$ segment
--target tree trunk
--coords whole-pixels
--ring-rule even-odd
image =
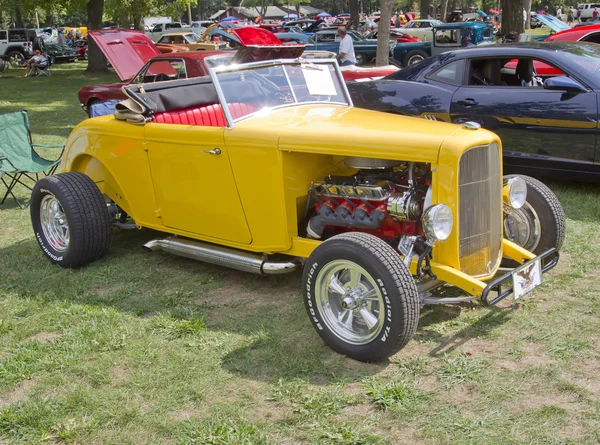
[[[526,21],[524,27],[526,29],[530,29],[531,27],[530,22],[531,16],[532,0],[523,0],[523,7],[524,7],[527,14],[527,16]]]
[[[420,0],[420,15],[421,19],[427,19],[429,15],[429,8],[430,0]]]
[[[447,13],[448,5],[448,0],[442,0],[440,11],[440,19],[441,21],[445,21]]]
[[[359,0],[350,0],[349,8],[350,10],[351,18],[350,20],[349,27],[355,30],[357,30],[359,26]]]
[[[15,27],[18,28],[22,28],[24,27],[21,9],[19,5],[17,5],[15,9]]]
[[[88,66],[86,71],[89,73],[99,73],[107,71],[106,66],[102,52],[96,44],[93,38],[89,38],[88,41]],[[102,29],[102,20],[104,5],[104,0],[89,0],[86,6],[88,17],[88,22],[87,24],[88,30]]]
[[[523,32],[523,15],[522,11],[523,5],[523,0],[504,0],[502,3],[502,33],[506,35],[511,32],[515,32],[519,34]]]
[[[376,60],[376,66],[384,66],[389,64],[389,48],[390,26],[391,16],[394,3],[394,0],[381,0],[381,12],[380,19],[378,23],[377,53]]]

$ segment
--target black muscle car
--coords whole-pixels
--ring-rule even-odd
[[[441,54],[399,71],[380,80],[349,84],[349,89],[355,106],[388,112],[456,123],[475,122],[499,135],[503,143],[505,172],[564,179],[600,180],[600,142],[597,138],[598,134],[600,79],[600,45],[584,43],[550,42],[531,42],[469,48]]]

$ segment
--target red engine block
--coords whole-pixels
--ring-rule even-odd
[[[338,207],[345,207],[351,214],[357,209],[363,209],[369,216],[376,209],[386,214],[385,218],[381,225],[378,229],[368,229],[333,226],[326,226],[326,231],[333,231],[338,233],[353,232],[362,232],[371,234],[384,239],[391,239],[400,237],[405,235],[410,236],[423,235],[422,230],[416,221],[400,221],[391,216],[387,210],[387,205],[379,201],[366,201],[371,205],[366,205],[363,201],[356,199],[339,200],[335,198],[321,198],[326,200],[316,203],[316,212],[321,206],[326,205],[330,207],[335,211]]]

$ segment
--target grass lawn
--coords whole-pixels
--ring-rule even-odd
[[[259,277],[164,254],[143,252],[140,245],[158,234],[148,231],[115,233],[108,257],[82,270],[63,270],[48,263],[32,236],[28,211],[20,211],[11,200],[0,207],[0,444],[296,444],[600,444],[600,355],[597,344],[600,337],[600,206],[598,185],[550,184],[563,203],[568,218],[567,237],[560,265],[545,278],[545,284],[518,304],[492,308],[469,305],[424,308],[415,340],[387,363],[368,365],[337,355],[323,344],[306,317],[300,291],[300,274],[276,277]],[[75,93],[84,84],[116,80],[116,76],[86,77],[83,64],[55,65],[52,78],[23,78],[20,69],[0,76],[0,112],[29,109],[35,141],[60,144],[83,117]]]

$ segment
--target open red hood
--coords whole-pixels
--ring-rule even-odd
[[[243,45],[282,45],[281,40],[273,33],[265,29],[251,26],[243,26],[245,27],[233,28],[230,31],[235,34]]]
[[[95,30],[87,33],[92,37],[115,70],[119,76],[123,81],[134,77],[149,59],[162,53],[159,50],[151,40],[144,34],[138,31],[117,29],[107,29],[105,30]]]
[[[237,52],[232,60],[232,63],[243,63],[284,58],[297,58],[301,56],[306,46],[304,45],[286,45],[273,33],[265,29],[249,26],[234,28],[231,30],[238,38],[243,46]]]

